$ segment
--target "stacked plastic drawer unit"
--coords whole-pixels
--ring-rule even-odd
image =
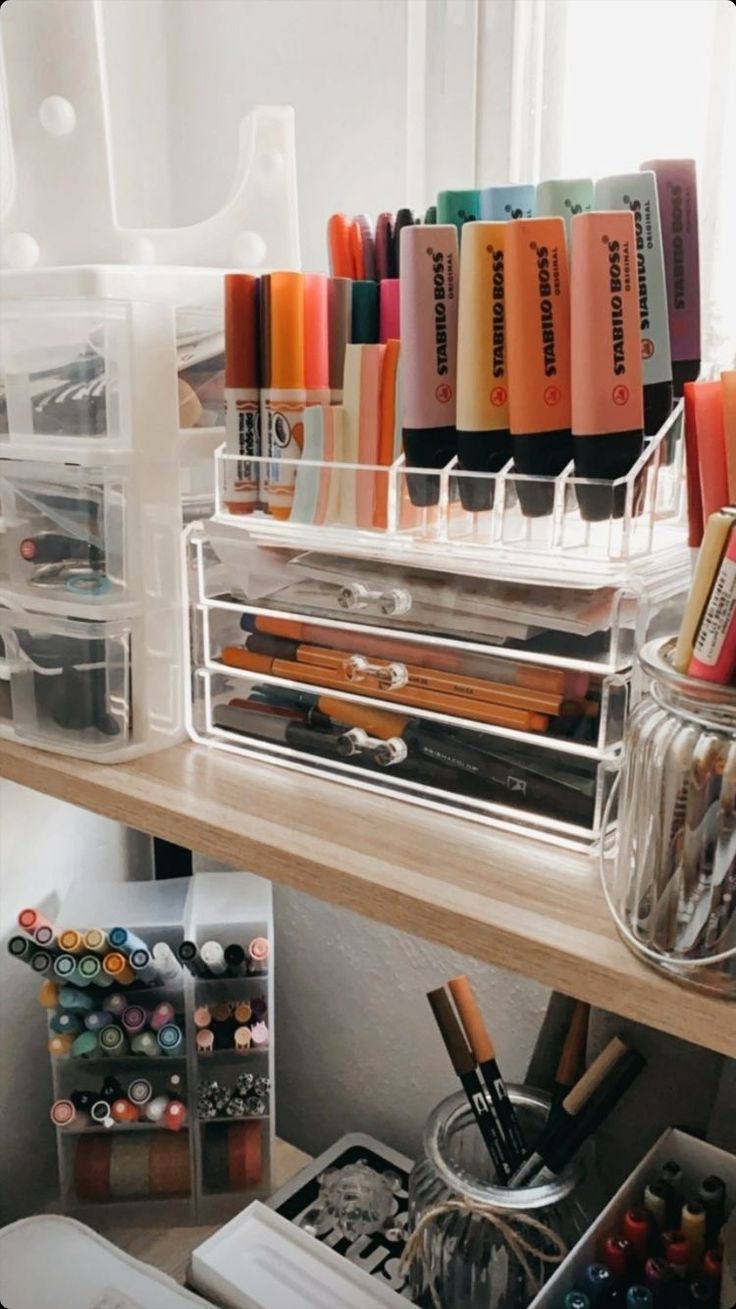
[[[113,762],[172,744],[182,735],[181,589],[178,544],[182,518],[182,494],[212,478],[197,479],[197,466],[210,467],[222,420],[222,274],[217,271],[96,266],[5,272],[0,327],[0,733],[53,750]]]

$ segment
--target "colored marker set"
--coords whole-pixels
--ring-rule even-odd
[[[69,986],[106,988],[115,984],[123,986],[159,986],[181,982],[181,968],[167,942],[157,942],[151,949],[134,933],[123,927],[113,927],[108,932],[96,927],[83,932],[75,929],[59,930],[35,909],[29,908],[18,913],[18,924],[26,935],[11,937],[8,946],[9,954],[27,963],[34,970]]]
[[[231,978],[249,975],[263,976],[266,972],[270,955],[270,944],[265,937],[254,937],[246,947],[236,942],[224,944],[215,939],[207,940],[199,948],[194,941],[185,940],[178,946],[178,957],[182,965],[197,979],[210,979]]]
[[[267,1024],[267,1002],[263,995],[255,995],[237,1000],[223,1000],[208,1004],[200,1004],[194,1009],[193,1020],[196,1031],[195,1043],[198,1056],[207,1056],[219,1051],[233,1050],[242,1054],[250,1050],[267,1048],[269,1040],[269,1030]]]
[[[129,1080],[126,1087],[114,1076],[106,1077],[98,1091],[87,1089],[75,1089],[66,1098],[55,1100],[50,1109],[51,1122],[57,1127],[80,1132],[90,1127],[116,1130],[129,1128],[135,1125],[144,1128],[159,1126],[169,1131],[178,1131],[187,1125],[187,1108],[184,1100],[186,1083],[178,1072],[165,1080],[165,1091],[155,1095],[152,1081],[140,1076]]]
[[[716,1175],[705,1175],[694,1193],[690,1193],[677,1160],[665,1162],[657,1179],[647,1184],[638,1202],[625,1209],[619,1228],[606,1234],[601,1241],[597,1261],[589,1263],[575,1289],[558,1301],[559,1309],[604,1309],[615,1305],[627,1309],[718,1309],[723,1267],[723,1245],[725,1226],[730,1209],[724,1180]]]
[[[161,1056],[180,1057],[185,1053],[183,1019],[170,1001],[161,1001],[152,1009],[146,1008],[123,992],[115,991],[105,996],[100,1003],[88,992],[66,985],[58,990],[58,1007],[49,1011],[49,1053],[55,1056],[69,1055],[73,1058],[117,1058],[137,1055],[152,1058]],[[50,996],[43,988],[38,998],[44,1005]]]
[[[644,1067],[644,1058],[618,1037],[613,1038],[592,1063],[570,1086],[571,1074],[582,1061],[587,1033],[587,1007],[575,1010],[561,1055],[553,1106],[542,1133],[527,1143],[496,1060],[495,1051],[468,980],[458,976],[449,985],[454,1006],[443,987],[428,993],[429,1002],[455,1071],[461,1083],[491,1161],[495,1185],[515,1188],[534,1187],[561,1173],[587,1139],[601,1126]]]

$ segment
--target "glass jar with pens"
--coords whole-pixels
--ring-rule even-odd
[[[675,639],[649,643],[640,654],[641,669],[651,685],[629,721],[620,789],[618,845],[611,859],[602,858],[603,883],[608,904],[621,935],[635,953],[657,968],[693,986],[736,1000],[736,687],[679,673],[674,669]]]

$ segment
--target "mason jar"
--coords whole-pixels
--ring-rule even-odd
[[[624,939],[640,957],[678,979],[718,995],[736,998],[736,688],[693,679],[675,672],[671,662],[676,640],[669,638],[647,644],[639,658],[649,688],[632,715],[627,728],[619,805],[618,843],[612,860],[604,864],[604,885],[610,909]]]
[[[441,1102],[429,1117],[423,1133],[423,1153],[413,1168],[409,1182],[409,1240],[427,1214],[408,1273],[412,1294],[418,1304],[445,1309],[525,1309],[590,1222],[595,1211],[585,1184],[584,1163],[579,1153],[560,1175],[542,1183],[513,1188],[496,1185],[494,1169],[467,1099],[462,1091]],[[508,1092],[530,1146],[540,1134],[549,1113],[550,1099],[542,1092],[509,1084]]]

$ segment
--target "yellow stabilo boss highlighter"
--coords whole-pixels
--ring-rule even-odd
[[[458,461],[463,470],[482,473],[498,472],[511,457],[506,348],[506,323],[505,304],[507,224],[499,221],[468,224],[464,232],[459,288],[457,379],[457,433]],[[489,477],[458,477],[460,496],[464,508],[473,512],[489,509],[493,502],[494,480]]]

